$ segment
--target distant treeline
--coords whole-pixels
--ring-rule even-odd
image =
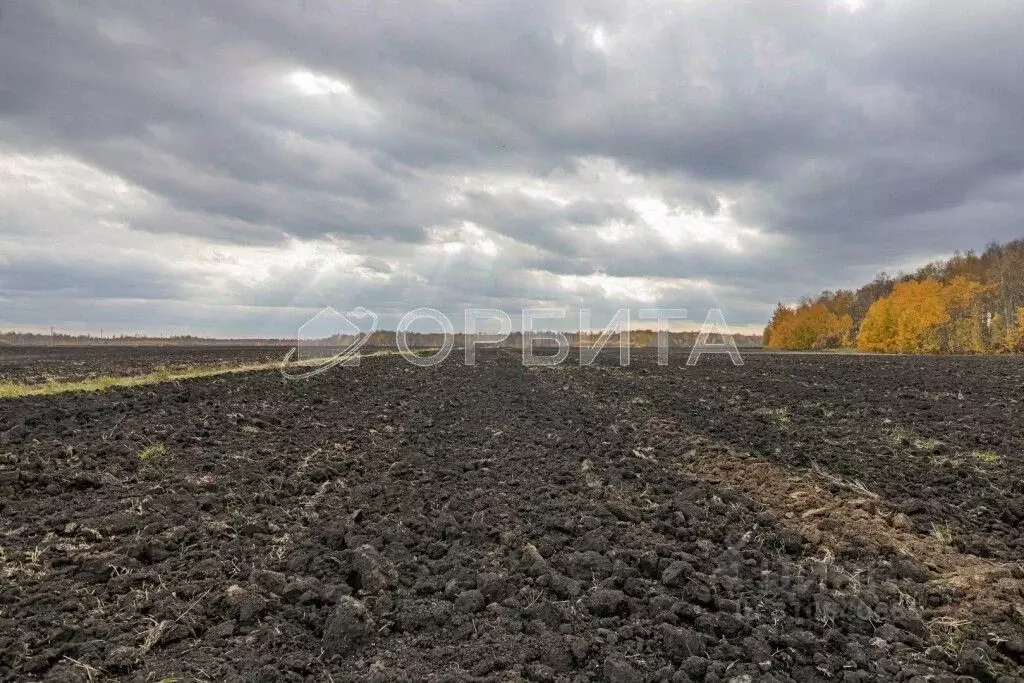
[[[206,338],[188,335],[161,337],[126,335],[107,336],[77,335],[61,333],[48,334],[28,333],[10,331],[6,332],[0,331],[0,345],[35,346],[89,346],[100,345],[123,346],[282,346],[290,344],[294,345],[294,340],[256,339],[243,338],[229,339]]]
[[[826,291],[816,298],[803,299],[797,307],[778,305],[764,333],[765,347],[776,349],[808,349],[853,348],[865,351],[897,353],[985,353],[1024,352],[1024,240],[1016,240],[1004,245],[992,244],[979,256],[973,252],[957,253],[948,260],[931,263],[911,274],[899,274],[895,278],[882,273],[870,283],[856,290]]]
[[[164,337],[134,336],[99,337],[90,335],[46,334],[11,332],[0,332],[0,345],[37,346],[76,346],[99,345],[126,346],[295,346],[295,339],[251,339],[245,338],[227,339],[205,338],[188,335]],[[409,346],[417,348],[439,347],[445,342],[441,333],[418,333],[408,332],[406,336]],[[631,331],[630,347],[656,346],[658,332],[650,330]],[[376,347],[396,347],[395,331],[379,331],[372,334],[366,345]],[[675,347],[692,347],[698,332],[670,332],[669,345]],[[335,336],[330,338],[303,341],[303,343],[335,347],[346,347],[356,340],[350,336]],[[739,347],[761,347],[761,337],[757,335],[743,335],[737,334],[732,336]],[[580,345],[581,335],[588,345],[593,343],[599,338],[599,333],[565,333],[572,345]],[[522,334],[514,331],[500,346],[517,348],[522,346]],[[612,334],[606,344],[616,347],[622,343],[618,334]],[[460,333],[455,336],[455,346],[465,346],[467,336]],[[555,342],[537,338],[535,346],[554,346]],[[474,337],[484,342],[494,339],[482,334]]]

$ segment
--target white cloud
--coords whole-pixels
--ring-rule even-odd
[[[352,87],[343,81],[320,74],[315,74],[308,71],[295,71],[289,77],[289,81],[299,92],[305,95],[330,95],[335,94],[348,95],[352,94]]]

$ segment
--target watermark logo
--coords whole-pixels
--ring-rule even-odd
[[[632,350],[640,346],[657,346],[657,365],[668,365],[670,347],[679,346],[680,336],[693,333],[669,332],[673,322],[687,319],[686,309],[641,309],[635,322],[628,309],[620,309],[603,328],[595,330],[590,309],[577,309],[579,326],[575,332],[557,331],[569,321],[570,311],[560,308],[526,308],[518,313],[519,331],[514,331],[513,317],[503,310],[470,308],[464,311],[463,332],[457,334],[452,319],[434,308],[417,308],[403,315],[394,333],[380,331],[378,315],[362,306],[343,314],[327,306],[299,328],[295,347],[288,352],[281,365],[282,375],[288,379],[307,379],[337,366],[359,365],[362,348],[373,340],[375,346],[386,346],[409,363],[419,367],[430,367],[445,361],[457,347],[461,348],[465,366],[475,366],[479,348],[500,346],[520,349],[523,366],[531,367],[552,367],[566,362],[572,349],[578,349],[580,366],[592,365],[605,348],[617,348],[619,365],[624,367],[630,364]],[[703,354],[728,354],[733,365],[743,366],[743,360],[721,309],[711,309],[692,343],[686,365],[695,366]],[[412,332],[416,326],[438,330],[431,333]],[[648,329],[653,323],[657,332]]]
[[[331,307],[326,307],[311,318],[298,329],[296,347],[290,350],[283,360],[281,367],[282,375],[288,379],[307,379],[325,372],[338,365],[358,365],[360,360],[360,350],[378,330],[379,318],[373,311],[360,307],[342,314]]]
[[[696,365],[702,353],[728,353],[734,366],[743,366],[743,360],[738,348],[726,322],[723,312],[719,309],[710,309],[692,348],[687,361],[688,366]],[[711,343],[710,339],[716,334],[722,341],[718,343]]]

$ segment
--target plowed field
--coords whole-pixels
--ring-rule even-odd
[[[325,680],[890,681],[1020,680],[1024,663],[1024,419],[1020,405],[1024,359],[747,354],[743,368],[709,355],[693,368],[674,355],[666,368],[639,351],[624,369],[611,353],[591,367],[526,368],[510,351],[489,351],[467,368],[456,355],[436,368],[417,368],[394,356],[379,356],[296,383],[270,370],[90,393],[0,400],[0,678],[14,680]]]

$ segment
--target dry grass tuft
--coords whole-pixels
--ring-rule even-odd
[[[138,455],[140,461],[145,462],[151,461],[153,459],[165,455],[167,451],[166,445],[160,443],[147,446],[140,451]]]
[[[968,455],[972,458],[979,461],[994,465],[999,463],[999,458],[998,454],[991,450],[973,450]]]

